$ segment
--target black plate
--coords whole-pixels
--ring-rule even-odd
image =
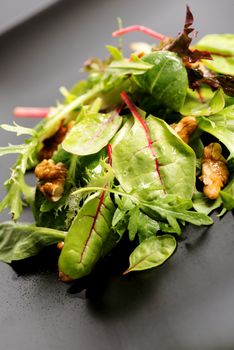
[[[219,350],[234,349],[234,226],[233,215],[230,213],[220,220],[215,217],[215,224],[208,229],[187,227],[176,253],[169,261],[159,268],[125,277],[121,276],[120,270],[126,262],[118,251],[107,265],[108,269],[100,265],[93,277],[75,285],[69,286],[58,281],[56,270],[56,253],[48,250],[37,258],[13,265],[14,269],[6,264],[0,263],[0,337],[1,349],[20,350],[75,349],[118,350],[150,350],[155,349],[172,350]],[[1,122],[12,122],[11,111],[15,105],[53,105],[55,100],[59,98],[58,89],[61,85],[70,86],[81,77],[79,69],[86,58],[95,55],[102,57],[106,55],[104,44],[115,43],[110,34],[116,27],[116,17],[121,16],[125,25],[137,23],[147,25],[168,35],[174,35],[182,28],[185,10],[185,1],[126,0],[112,1],[103,0],[95,1],[71,1],[67,0],[57,5],[6,34],[0,38],[0,110]],[[195,17],[195,25],[200,37],[206,33],[223,32],[231,32],[233,28],[233,1],[205,1],[191,0],[190,5]],[[1,158],[1,184],[9,175],[9,167],[14,157]],[[15,136],[0,131],[0,146],[4,145],[8,142],[16,143]],[[131,34],[124,42],[146,39],[142,34]],[[24,219],[31,220],[30,212],[26,212]],[[33,121],[19,121],[28,125],[33,125]],[[1,218],[5,220],[10,218],[5,213]],[[83,286],[87,286],[87,292],[81,291]]]

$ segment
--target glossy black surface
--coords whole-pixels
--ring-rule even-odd
[[[156,269],[123,277],[120,273],[127,261],[118,250],[107,263],[98,266],[94,275],[71,286],[65,285],[57,280],[56,267],[56,252],[49,249],[36,258],[14,264],[14,270],[8,265],[0,263],[0,348],[12,350],[62,350],[66,349],[99,350],[150,350],[154,349],[167,350],[234,350],[234,227],[233,214],[229,213],[221,221],[214,216],[215,224],[209,228],[186,228],[176,253],[167,263]],[[137,23],[149,26],[168,35],[174,35],[182,28],[185,9],[185,1],[129,1],[67,1],[62,2],[10,32],[0,38],[0,122],[12,122],[11,111],[15,105],[52,105],[59,96],[58,89],[61,85],[69,86],[82,76],[79,70],[85,58],[95,55],[102,57],[106,55],[104,44],[115,43],[110,34],[116,27],[116,17],[121,16],[125,25]],[[206,33],[233,31],[233,1],[191,1],[190,5],[195,17],[195,25],[200,37]],[[0,176],[1,184],[9,175],[9,167],[15,157],[0,158]],[[0,131],[0,146],[4,145],[8,142],[16,143],[14,135]],[[124,42],[146,39],[142,34],[131,34]],[[28,221],[32,219],[27,211],[23,218]],[[33,121],[17,121],[29,125],[33,125]],[[9,218],[6,213],[0,217],[5,220]],[[83,285],[87,287],[87,291],[82,290]],[[4,192],[1,186],[1,198]]]

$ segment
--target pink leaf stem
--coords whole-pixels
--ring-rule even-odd
[[[46,107],[47,108],[35,107],[16,107],[13,112],[13,115],[18,118],[46,118],[50,111],[50,108]]]
[[[122,35],[127,34],[131,32],[138,31],[143,32],[143,33],[152,37],[155,39],[160,40],[167,40],[168,38],[168,37],[151,29],[141,25],[131,25],[133,26],[125,27],[113,32],[112,35],[113,37],[117,37]]]
[[[121,97],[126,104],[130,111],[134,117],[134,118],[138,120],[142,126],[145,132],[146,137],[147,141],[147,146],[149,149],[152,155],[155,162],[155,168],[156,172],[158,175],[162,185],[164,184],[163,183],[160,172],[158,160],[156,156],[156,153],[152,145],[153,143],[149,132],[148,127],[145,121],[141,116],[136,107],[129,97],[126,93],[124,90],[121,94]],[[163,185],[164,190],[165,193],[165,189]]]

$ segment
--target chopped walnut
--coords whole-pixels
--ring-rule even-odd
[[[35,174],[39,181],[38,187],[45,197],[50,200],[54,202],[58,201],[62,196],[64,189],[65,180],[67,175],[67,170],[62,162],[55,164],[52,159],[47,160],[45,159],[35,167]]]
[[[176,124],[172,124],[171,126],[180,137],[185,143],[189,143],[189,140],[192,133],[196,130],[197,126],[196,118],[189,116],[185,117],[184,117]]]
[[[227,167],[225,158],[222,155],[222,147],[217,143],[212,143],[207,146],[204,149],[202,163],[202,175],[200,179],[204,184],[203,193],[210,199],[216,199],[219,195],[221,188],[228,182],[229,172]]]
[[[60,144],[61,144],[70,128],[72,127],[73,123],[73,122],[68,123],[68,125],[64,126],[64,121],[62,121],[58,130],[54,135],[48,138],[43,141],[43,148],[39,151],[38,158],[41,162],[44,159],[50,159],[53,155],[53,154],[57,149],[59,145]]]

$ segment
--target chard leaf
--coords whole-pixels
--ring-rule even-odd
[[[179,138],[174,133],[168,125],[168,124],[161,119],[149,116],[146,121],[148,126],[158,162],[161,176],[166,192],[170,194],[174,194],[185,199],[190,199],[194,190],[195,181],[196,158],[192,149]]]
[[[184,103],[186,94],[187,93],[188,83],[187,73],[185,68],[181,60],[175,53],[167,51],[157,51],[144,56],[142,60],[153,65],[153,67],[144,74],[134,77],[134,79],[143,91],[151,94],[154,99],[160,104],[164,105],[164,106],[176,111],[180,110]]]
[[[187,115],[194,116],[207,116],[218,113],[219,112],[224,108],[225,103],[224,94],[221,88],[217,92],[213,93],[211,98],[209,98],[202,102],[199,99],[199,97],[196,91],[191,91],[193,90],[189,89],[183,106],[180,111],[181,114],[187,116]],[[200,94],[201,92],[201,96],[203,96],[203,93],[204,89],[202,90],[201,88]]]
[[[144,199],[151,199],[160,196],[164,193],[174,193],[184,198],[191,198],[195,184],[195,155],[191,148],[182,141],[165,122],[158,118],[150,116],[146,119],[146,126],[147,130],[143,127],[141,122],[137,118],[131,128],[126,128],[123,134],[121,129],[113,140],[112,167],[119,182],[124,191],[131,193],[135,192],[138,197]]]
[[[15,224],[11,222],[0,223],[0,260],[5,262],[10,263],[15,260],[20,260],[38,254],[39,251],[46,246],[54,244],[65,239],[66,232],[48,228],[46,227],[37,227],[30,224]]]
[[[96,263],[103,253],[104,247],[109,235],[111,234],[111,224],[115,208],[109,195],[102,191],[101,196],[92,198],[86,201],[82,208],[80,209],[69,230],[59,260],[59,271],[73,279],[77,279],[90,273]]]
[[[87,113],[86,118],[82,119],[72,128],[63,141],[62,146],[67,152],[82,156],[96,153],[106,146],[110,140],[115,134],[119,128],[122,122],[122,119],[117,112],[118,111],[114,111],[106,114],[102,113]]]
[[[213,71],[224,74],[234,75],[234,34],[211,34],[204,37],[194,46],[198,49],[210,51],[213,59],[211,60],[203,60],[204,65]]]
[[[153,67],[153,65],[149,63],[139,59],[134,61],[130,61],[127,59],[123,59],[125,60],[119,60],[111,62],[111,63],[108,67],[109,72],[113,74],[117,74],[118,76],[125,75],[130,75],[128,74],[137,75],[142,74],[149,70]]]
[[[130,256],[130,265],[128,269],[123,273],[126,274],[132,271],[137,271],[149,269],[160,265],[166,261],[173,253],[176,247],[176,241],[174,237],[168,234],[161,236],[157,236],[151,237],[143,241],[133,252]]]

